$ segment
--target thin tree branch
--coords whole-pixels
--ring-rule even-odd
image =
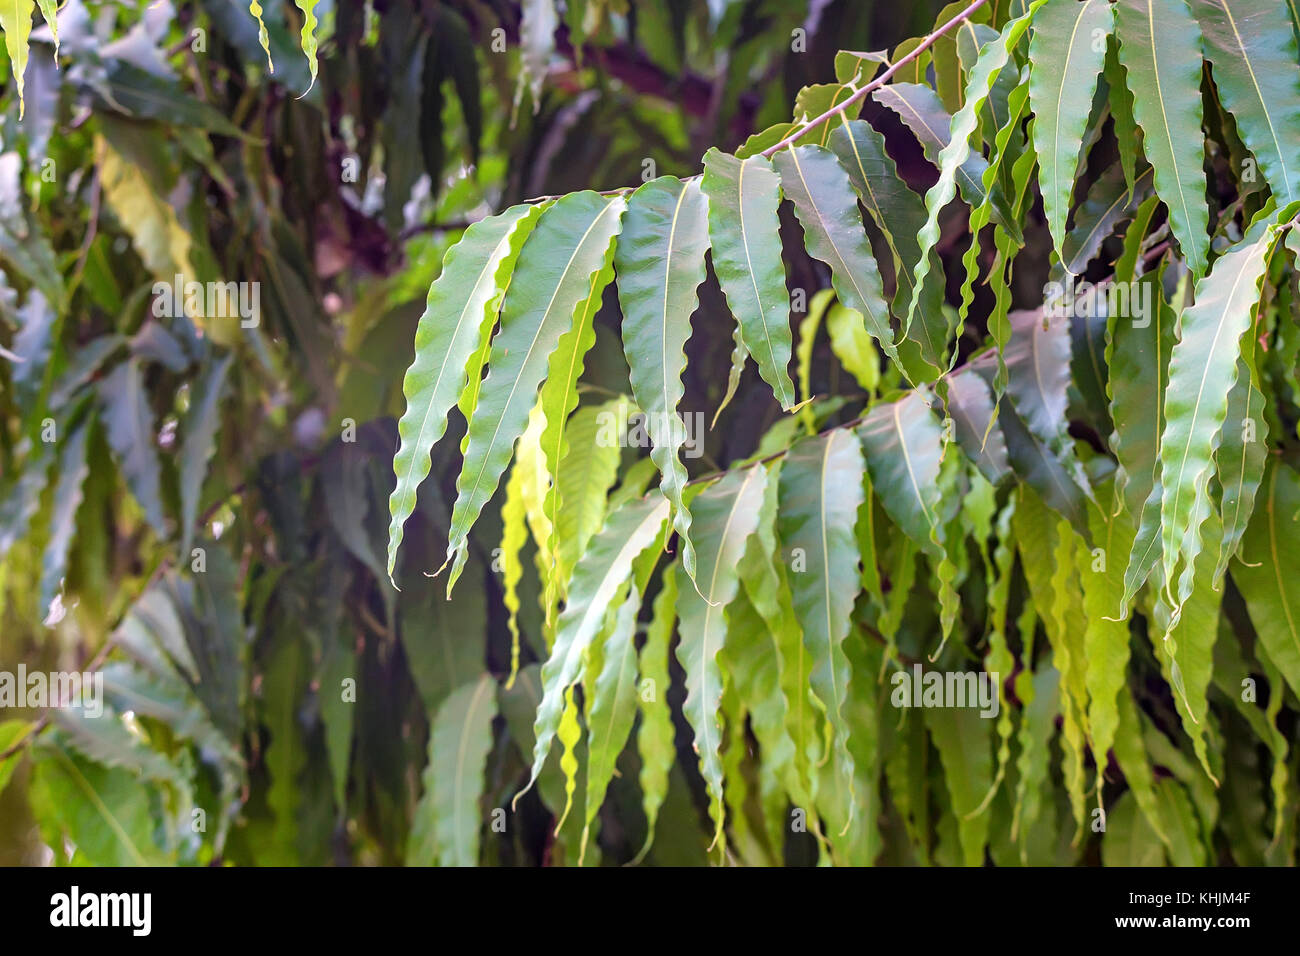
[[[905,65],[914,60],[953,27],[966,20],[985,4],[986,0],[976,0],[971,5],[923,39],[917,47],[893,64],[881,75],[843,101],[817,117],[804,123],[788,136],[772,146],[762,151],[760,155],[767,158],[803,137],[807,132],[846,110],[850,106],[862,100],[870,92],[882,86]]]

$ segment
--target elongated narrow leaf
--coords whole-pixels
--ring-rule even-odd
[[[458,688],[443,702],[433,721],[429,742],[428,762],[424,776],[425,795],[417,806],[408,846],[407,865],[476,866],[478,862],[480,837],[484,821],[478,804],[484,787],[484,770],[492,742],[492,723],[496,713],[496,684],[489,675],[484,675],[475,682]]]
[[[565,331],[571,327],[576,310],[587,301],[594,277],[603,269],[626,203],[620,198],[608,199],[586,190],[566,196],[544,211],[519,257],[501,307],[501,329],[492,342],[487,375],[479,392],[477,406],[468,430],[464,464],[458,480],[447,554],[448,562],[454,562],[448,582],[449,593],[466,559],[468,534],[486,502],[492,497],[537,398],[537,390],[546,377],[549,360]]]
[[[1242,594],[1259,639],[1293,692],[1300,694],[1300,575],[1295,574],[1300,561],[1300,478],[1292,468],[1280,462],[1269,461],[1255,512],[1242,543],[1241,561],[1232,564],[1231,574]]]
[[[694,500],[694,514],[698,558],[697,588],[683,576],[677,581],[680,641],[676,653],[685,675],[686,694],[682,709],[694,732],[695,748],[700,760],[700,770],[708,788],[715,843],[721,837],[724,823],[723,772],[720,755],[722,674],[717,657],[727,633],[726,608],[739,589],[738,565],[745,551],[746,541],[756,530],[767,477],[765,466],[758,464],[743,470],[733,470]]]
[[[564,491],[573,483],[571,452],[577,451],[581,470],[588,455],[597,450],[596,441],[605,444],[605,457],[618,454],[619,444],[609,440],[611,436],[587,434],[576,436],[580,443],[590,441],[592,445],[570,444],[568,432],[569,419],[578,402],[577,385],[584,369],[585,355],[596,342],[595,321],[605,288],[613,278],[613,248],[611,244],[599,269],[592,275],[587,296],[576,308],[572,324],[561,336],[549,360],[546,378],[540,390],[537,406],[545,422],[541,437],[541,446],[552,481],[546,493],[544,507],[548,519],[557,532]],[[548,577],[545,590],[546,622],[551,625],[562,583],[567,580],[567,568]],[[553,537],[543,550],[546,560],[554,562],[559,542]],[[613,482],[611,475],[602,492]]]
[[[529,786],[535,781],[542,768],[559,724],[565,694],[579,678],[585,654],[599,631],[608,607],[623,584],[631,574],[636,557],[657,539],[668,512],[668,502],[663,499],[636,499],[610,515],[575,569],[566,606],[558,621],[556,639],[549,658],[542,668],[543,694],[534,723],[535,740]]]
[[[970,139],[977,129],[979,114],[1000,72],[1007,65],[1012,51],[1046,0],[1034,0],[1025,13],[1008,23],[999,35],[984,46],[967,82],[964,105],[952,119],[950,140],[938,155],[939,179],[928,191],[925,198],[927,218],[919,237],[922,255],[915,266],[913,289],[923,289],[931,267],[929,252],[939,243],[939,212],[955,197],[959,173],[972,154]],[[909,331],[919,304],[915,297],[910,304],[904,328]]]
[[[1252,152],[1281,206],[1300,197],[1300,127],[1295,118],[1300,115],[1300,59],[1285,7],[1270,0],[1193,0],[1192,7],[1203,33],[1206,58],[1212,63],[1214,80],[1225,107],[1234,114],[1241,137]]]
[[[295,4],[303,15],[303,23],[300,34],[301,47],[308,61],[311,80],[308,90],[314,85],[318,72],[317,53],[318,44],[316,36],[316,29],[318,22],[315,12],[318,0],[294,0]]]
[[[660,489],[673,508],[673,526],[680,542],[683,566],[693,579],[695,572],[695,555],[690,536],[691,515],[682,498],[687,471],[678,454],[688,436],[678,409],[684,390],[680,376],[686,364],[685,345],[690,333],[690,319],[698,303],[697,289],[705,276],[705,257],[708,247],[708,202],[696,181],[684,183],[672,177],[661,177],[640,187],[630,198],[616,252],[619,300],[623,314],[622,337],[633,396],[645,416],[647,433],[652,443],[651,456],[662,476]]]
[[[757,155],[741,161],[714,148],[705,153],[701,187],[708,200],[708,218],[713,267],[739,326],[740,338],[784,410],[795,405],[795,391],[787,369],[791,355],[790,309],[779,235],[778,207],[781,195],[781,183],[769,160]]]
[[[639,780],[647,826],[646,841],[638,855],[638,861],[648,852],[653,842],[658,815],[667,793],[669,774],[676,759],[672,716],[667,697],[669,685],[669,649],[675,629],[678,575],[675,567],[670,566],[664,570],[661,590],[653,605],[652,616],[639,657],[640,684],[638,688],[638,704],[642,718],[637,734],[637,746],[641,761]]]
[[[1211,508],[1208,484],[1238,366],[1241,337],[1251,327],[1269,254],[1280,233],[1275,222],[1265,217],[1253,226],[1243,241],[1222,256],[1211,275],[1197,283],[1195,304],[1183,311],[1179,339],[1171,355],[1165,403],[1165,425],[1160,446],[1162,492],[1161,509],[1162,563],[1166,590],[1173,594],[1174,573],[1181,560],[1184,570],[1175,599],[1170,601],[1175,613],[1190,593],[1195,561],[1201,549],[1201,527]]]
[[[1039,177],[1046,218],[1058,253],[1064,250],[1066,225],[1079,159],[1079,145],[1087,125],[1095,88],[1104,65],[1106,49],[1105,36],[1111,32],[1112,6],[1105,0],[1050,0],[1036,16],[1030,47],[1029,97],[1036,118],[1033,135],[1040,170]]]
[[[952,582],[956,569],[948,557],[941,536],[939,473],[944,447],[943,433],[939,422],[928,406],[926,393],[918,390],[895,402],[877,406],[857,430],[862,442],[872,483],[888,515],[910,540],[923,549],[937,562],[942,610],[941,617],[945,639],[956,619],[958,598]]]
[[[274,69],[269,46],[269,35],[262,15],[264,11],[258,0],[250,0],[249,11],[258,23],[258,39],[267,57],[268,70],[273,73]]]
[[[0,4],[0,30],[3,30],[6,48],[10,62],[13,77],[20,101],[19,119],[23,118],[25,110],[25,84],[24,80],[29,56],[29,39],[35,7],[35,0],[6,0]]]
[[[143,508],[146,520],[161,537],[167,533],[162,506],[160,468],[155,443],[152,411],[138,360],[132,359],[119,365],[99,383],[99,396],[102,403],[108,441],[118,458],[127,486]]]
[[[210,366],[196,384],[185,422],[180,473],[182,540],[181,554],[188,556],[204,480],[210,459],[214,452],[217,432],[220,426],[219,404],[227,372],[233,359],[233,354],[228,354]]]
[[[841,302],[864,317],[867,329],[891,358],[899,361],[878,271],[857,206],[855,193],[847,173],[834,152],[820,146],[808,145],[785,150],[776,155],[774,162],[781,177],[782,188],[793,204],[803,228],[805,244],[809,253],[830,266],[833,286]],[[942,343],[932,343],[928,354],[942,354]]]
[[[582,844],[585,851],[592,825],[615,770],[615,763],[631,732],[637,711],[637,655],[635,645],[636,620],[641,601],[641,591],[633,586],[616,613],[613,627],[600,648],[600,670],[590,684],[587,724],[589,738],[584,822]]]
[[[1133,92],[1133,113],[1143,132],[1143,150],[1153,167],[1155,192],[1167,206],[1174,235],[1194,277],[1204,276],[1208,267],[1209,237],[1207,233],[1208,213],[1205,199],[1204,148],[1201,93],[1201,31],[1184,0],[1118,0],[1116,14],[1116,32],[1119,39],[1119,59],[1126,72],[1128,89]]]
[[[487,345],[502,293],[524,242],[541,212],[537,208],[521,205],[469,226],[461,240],[447,252],[440,276],[429,288],[426,307],[417,327],[414,359],[402,383],[407,406],[398,424],[400,443],[392,464],[397,480],[390,498],[390,523],[387,571],[392,579],[406,520],[415,509],[418,487],[430,472],[430,450],[445,432],[448,412],[466,386],[471,355]]]
[[[849,806],[853,807],[854,762],[849,743],[849,727],[846,714],[851,670],[842,645],[850,630],[850,616],[861,585],[855,525],[864,496],[864,462],[861,444],[853,434],[836,428],[821,436],[796,443],[786,457],[781,469],[778,529],[785,557],[791,562],[789,579],[796,612],[803,626],[804,644],[812,663],[811,686],[824,705],[835,733],[835,767]]]
[[[912,285],[915,266],[920,254],[918,236],[926,217],[924,202],[900,177],[894,161],[886,151],[884,137],[866,122],[854,121],[836,129],[829,138],[829,145],[849,174],[854,190],[882,233],[891,251],[896,281],[890,312],[901,321],[906,316],[908,304],[916,295]],[[947,337],[948,323],[943,311],[943,292],[936,251],[931,251],[933,280],[920,293],[919,320],[927,332],[915,336],[917,340],[932,341]],[[911,362],[910,374],[914,380],[929,380],[940,374],[937,362],[918,357],[925,364],[918,368],[918,362]],[[906,362],[908,358],[906,341],[899,346]]]
[[[87,455],[88,438],[91,428],[90,423],[82,423],[73,430],[65,440],[59,454],[58,480],[54,490],[49,538],[45,550],[41,573],[39,603],[40,613],[46,613],[60,588],[76,528],[76,515],[84,497],[83,485],[90,471]]]

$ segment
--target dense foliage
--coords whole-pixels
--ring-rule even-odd
[[[425,2],[105,5],[68,0],[54,34],[0,14],[13,76],[0,156],[0,314],[7,324],[0,438],[0,668],[103,673],[103,716],[69,705],[0,722],[0,854],[32,862],[432,863],[1293,864],[1300,761],[1291,745],[1300,708],[1300,586],[1289,566],[1300,507],[1296,222],[1300,207],[1300,21],[1274,0],[974,0],[910,14],[853,3]]]

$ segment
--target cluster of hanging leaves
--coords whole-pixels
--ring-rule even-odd
[[[522,203],[472,225],[447,255],[418,325],[395,458],[387,568],[392,575],[453,406],[466,423],[444,557],[428,566],[452,594],[469,566],[472,528],[499,504],[499,561],[514,648],[501,693],[537,680],[527,792],[556,757],[565,782],[557,835],[573,823],[583,860],[619,762],[634,751],[650,841],[680,755],[699,778],[713,859],[778,863],[804,832],[824,862],[1293,862],[1297,835],[1296,693],[1300,693],[1300,590],[1289,564],[1300,506],[1295,253],[1300,252],[1300,24],[1272,0],[1038,0],[949,6],[937,42],[907,41],[888,54],[839,53],[833,81],[802,89],[793,119],[754,135],[733,152],[708,149],[699,174]],[[753,367],[779,415],[755,441],[692,473],[695,410],[682,407],[692,337],[732,341],[729,376],[707,415],[716,423]],[[899,690],[914,677],[972,671],[991,676],[997,708],[901,706]],[[629,374],[624,395],[585,386],[584,368],[601,316],[614,314]],[[881,130],[901,121],[932,165],[928,187],[903,180]],[[486,750],[490,689],[465,685],[449,718]],[[791,263],[808,257],[828,283],[814,295],[792,285]],[[524,581],[538,608],[524,627]],[[690,750],[673,744],[679,716]]]
[[[584,816],[573,814],[560,840],[549,836],[566,800],[566,771],[550,760],[505,829],[495,826],[528,773],[540,666],[525,659],[509,692],[511,628],[542,632],[532,575],[512,585],[523,606],[513,619],[493,549],[502,533],[493,511],[475,530],[453,602],[423,575],[448,533],[462,421],[453,422],[409,522],[394,591],[383,554],[402,394],[393,370],[408,362],[426,291],[463,223],[536,193],[640,170],[643,158],[684,169],[709,89],[743,85],[711,58],[709,17],[671,24],[617,14],[578,50],[559,28],[540,109],[507,126],[516,90],[520,9],[465,3],[320,4],[318,78],[297,52],[302,19],[293,3],[262,3],[261,23],[227,0],[183,4],[69,0],[57,10],[58,33],[34,19],[16,81],[0,97],[0,712],[0,861],[67,864],[576,862]],[[654,862],[704,862],[707,839],[690,809],[696,781],[668,764]],[[7,699],[22,665],[28,673],[99,672],[104,713]],[[771,72],[794,60],[787,27],[759,30],[737,4],[719,28],[736,62]],[[708,111],[707,123],[754,129],[754,116],[788,108],[777,82],[761,102],[734,97]],[[644,58],[626,84],[597,97],[600,74],[572,60],[635,47]],[[599,828],[584,860],[631,858],[646,842],[643,824]],[[605,336],[586,356],[586,382],[627,390],[620,349]],[[632,820],[641,812],[635,765],[613,776],[604,806]],[[690,79],[685,111],[676,111],[672,69]],[[256,282],[259,301],[245,324],[241,295]],[[494,49],[498,29],[508,36],[508,56]],[[656,730],[672,746],[672,720]]]

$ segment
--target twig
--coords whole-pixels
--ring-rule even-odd
[[[917,47],[893,64],[881,75],[843,101],[812,120],[807,121],[785,138],[759,153],[766,158],[789,146],[815,128],[864,98],[870,92],[882,86],[905,65],[914,60],[953,27],[966,20],[985,4],[986,0],[976,0],[971,5],[923,39]]]

